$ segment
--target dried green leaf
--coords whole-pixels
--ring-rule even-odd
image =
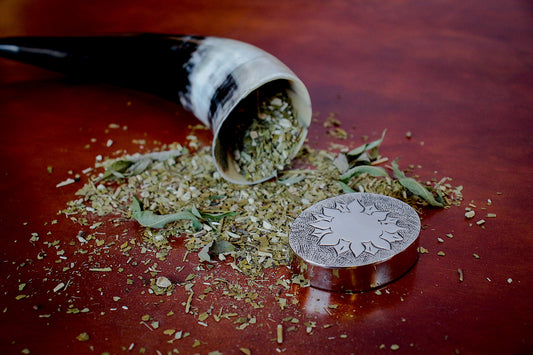
[[[443,192],[439,189],[435,189],[437,195],[436,195],[435,199],[442,205],[441,208],[445,204]]]
[[[200,221],[196,218],[195,218],[191,220],[193,229],[196,231],[198,231],[202,229],[202,225]]]
[[[341,174],[342,174],[349,170],[349,165],[348,160],[345,154],[339,153],[333,162],[333,164],[338,170]]]
[[[402,178],[397,180],[412,193],[422,198],[426,201],[431,205],[437,207],[443,207],[443,204],[437,201],[431,192],[413,178]]]
[[[194,223],[201,225],[197,217],[188,211],[184,211],[176,213],[164,215],[157,215],[150,211],[143,211],[141,205],[140,201],[134,196],[131,206],[132,216],[135,219],[143,226],[153,228],[163,228],[167,223],[179,220],[190,220]]]
[[[397,179],[407,178],[404,172],[400,170],[397,162],[398,158],[391,163],[393,170],[393,176]]]
[[[385,169],[376,166],[366,165],[359,165],[361,166],[356,166],[350,169],[345,173],[341,175],[339,179],[343,182],[347,182],[355,176],[366,173],[374,177],[387,177],[388,175]]]
[[[223,240],[219,240],[221,241],[214,241],[209,249],[210,252],[214,254],[221,254],[231,252],[235,250],[235,246],[231,243],[227,241]]]
[[[226,217],[231,217],[237,215],[237,212],[228,212],[215,214],[203,212],[198,211],[195,206],[193,206],[194,210],[190,211],[201,220],[207,222],[212,228],[216,229],[212,222],[217,222]],[[193,221],[193,226],[196,230],[200,230],[201,228],[201,223],[200,225],[196,224],[197,223]]]
[[[163,215],[159,215],[155,214],[151,211],[143,211],[140,202],[137,197],[134,196],[131,206],[132,216],[135,219],[142,225],[146,227],[157,228],[163,228],[168,223],[179,220],[190,220],[194,229],[198,230],[202,229],[202,225],[200,221],[204,221],[210,224],[218,221],[225,217],[231,216],[235,216],[237,212],[230,212],[215,214],[200,212],[195,205],[190,209],[186,209],[180,212]]]
[[[301,181],[305,179],[305,175],[297,173],[291,174],[291,171],[287,172],[283,175],[284,176],[278,178],[277,182],[283,184],[287,186],[290,186],[300,182]]]
[[[128,168],[127,175],[128,176],[133,176],[138,175],[145,171],[150,165],[153,161],[150,159],[146,158],[140,160],[136,162]]]
[[[386,129],[384,129],[382,133],[382,137],[372,142],[367,144],[367,146],[366,150],[371,150],[379,147],[382,143],[384,139],[386,133]]]
[[[199,256],[200,261],[205,261],[212,262],[211,255],[217,255],[231,252],[235,250],[235,246],[231,243],[227,241],[223,240],[220,241],[214,240],[205,245],[198,253],[198,258]]]
[[[198,255],[200,262],[204,261],[211,262],[211,258],[209,254],[209,251],[212,245],[213,245],[213,241],[211,241],[201,249],[198,253]]]
[[[386,128],[382,133],[382,134],[381,138],[366,144],[364,144],[354,149],[347,153],[347,157],[348,155],[351,159],[355,159],[357,158],[365,152],[371,150],[377,149],[380,146],[384,139],[386,132]]]
[[[431,205],[437,207],[443,207],[443,203],[437,201],[432,193],[425,187],[413,178],[407,177],[405,175],[399,168],[396,160],[392,162],[393,171],[394,175],[398,180],[402,186],[403,186],[415,195],[419,196]]]
[[[200,219],[202,218],[202,216],[198,210],[196,206],[196,205],[193,204],[192,208],[189,211],[196,217]]]
[[[363,153],[366,151],[367,144],[363,144],[345,154],[353,159],[358,157]]]
[[[106,170],[104,174],[103,179],[132,177],[131,176],[139,175],[150,167],[154,161],[164,161],[175,158],[183,154],[185,148],[176,149],[167,151],[147,153],[143,155],[131,156],[127,159],[117,160],[112,163]]]
[[[118,178],[122,178],[126,176],[124,174],[129,167],[134,164],[132,161],[126,160],[118,160],[114,162],[105,170],[103,177],[103,179]]]
[[[341,181],[339,181],[339,185],[340,185],[344,193],[352,193],[356,191],[354,190],[349,186],[345,183]]]

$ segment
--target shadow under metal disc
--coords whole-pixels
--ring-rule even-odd
[[[311,286],[332,291],[355,292],[379,287],[400,277],[414,265],[418,256],[417,248],[419,243],[420,219],[415,210],[404,202],[391,197],[369,193],[351,193],[326,199],[304,210],[293,222],[289,235],[289,243],[295,255],[292,264],[294,271],[300,273],[310,281]]]

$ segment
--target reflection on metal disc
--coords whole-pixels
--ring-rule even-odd
[[[391,197],[368,193],[351,193],[324,200],[310,207],[301,213],[292,224],[289,236],[289,243],[295,255],[292,267],[309,279],[312,287],[335,291],[353,292],[366,290],[381,286],[400,277],[416,262],[420,228],[420,219],[415,210],[404,202]]]

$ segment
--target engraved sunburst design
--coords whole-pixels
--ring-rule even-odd
[[[390,217],[389,212],[379,211],[375,205],[363,206],[357,199],[348,204],[337,202],[334,208],[323,208],[321,213],[311,213],[316,220],[309,224],[315,228],[312,235],[320,238],[318,244],[324,246],[333,246],[338,255],[351,251],[356,258],[364,252],[374,255],[380,250],[391,250],[391,243],[403,240],[403,237],[398,233],[402,228],[397,225],[398,218]]]

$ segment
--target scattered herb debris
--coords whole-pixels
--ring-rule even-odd
[[[278,324],[277,327],[277,339],[276,339],[278,344],[284,343],[283,342],[283,326],[282,324]]]
[[[81,333],[75,338],[79,341],[82,342],[88,341],[90,338],[89,334],[85,332]]]
[[[179,239],[188,248],[182,262],[198,263],[187,277],[162,273],[152,258],[140,261],[131,255],[126,263],[146,265],[148,277],[138,276],[145,288],[142,293],[169,296],[179,287],[184,291],[180,311],[192,315],[202,326],[226,320],[234,324],[237,331],[253,325],[262,326],[260,317],[248,313],[240,313],[239,308],[214,310],[213,304],[207,309],[202,301],[217,291],[217,297],[228,297],[237,302],[245,302],[251,309],[260,310],[269,301],[258,293],[264,269],[289,265],[291,257],[288,239],[289,226],[302,210],[323,199],[350,191],[378,193],[403,200],[420,212],[427,207],[446,207],[460,204],[462,188],[451,186],[449,177],[424,183],[406,175],[414,169],[401,171],[396,159],[388,166],[389,159],[380,155],[379,148],[385,137],[385,130],[380,138],[353,149],[335,153],[304,146],[291,165],[283,170],[276,166],[277,176],[265,182],[251,186],[230,184],[216,170],[209,147],[201,147],[194,135],[187,138],[198,149],[192,152],[178,144],[172,144],[152,153],[131,155],[111,159],[97,158],[95,167],[82,171],[88,176],[87,183],[77,192],[78,198],[70,202],[61,213],[81,226],[80,232],[72,237],[71,245],[79,246],[83,254],[92,247],[96,255],[114,246],[128,257],[132,248],[140,248],[141,255],[150,252],[159,260],[165,260],[174,242]],[[268,285],[274,301],[286,315],[300,301],[290,290],[296,287],[307,287],[310,283],[299,274]],[[315,321],[295,318],[293,314],[272,330],[277,335],[273,342],[284,343],[284,336],[300,330],[312,335],[317,326]],[[234,271],[249,277],[247,283],[232,282],[212,275],[202,276],[198,271],[209,271],[215,263],[227,263]],[[169,343],[188,336],[187,332],[176,330],[146,314],[140,323],[151,331],[162,332],[170,337]],[[109,222],[117,226],[137,224],[141,231],[141,238],[133,238],[127,230],[113,238],[98,230]],[[123,268],[112,263],[96,262],[87,269],[95,273],[122,272]],[[89,312],[88,308],[69,307],[67,313]],[[63,294],[69,283],[59,288],[62,279],[56,279],[57,293]],[[49,245],[55,247],[61,263],[64,251],[60,245]],[[138,284],[135,275],[129,274],[126,285]],[[336,311],[337,304],[323,308],[330,314]],[[196,339],[192,346],[196,347],[205,344]],[[39,261],[47,255],[41,249]],[[250,353],[249,349],[241,347],[241,353]],[[419,253],[428,253],[427,249],[420,247]],[[250,139],[259,139],[255,134],[250,134]],[[175,269],[178,273],[184,270],[182,266]]]
[[[463,272],[461,268],[460,267],[457,271],[458,273],[460,283],[461,282],[465,281],[464,280],[464,276]]]
[[[385,136],[385,130],[380,138],[347,152],[343,158],[347,163],[348,170],[340,174],[335,162],[339,154],[304,147],[290,168],[280,172],[277,178],[253,186],[231,184],[221,178],[214,165],[209,147],[202,147],[193,154],[178,144],[169,145],[169,150],[102,161],[96,165],[106,167],[105,173],[95,176],[77,193],[82,199],[71,201],[63,213],[81,223],[89,212],[98,215],[119,214],[124,218],[133,218],[145,227],[144,243],[160,250],[160,260],[168,251],[170,239],[185,236],[187,250],[198,253],[200,262],[211,262],[215,260],[227,260],[235,270],[249,276],[260,277],[264,268],[288,265],[291,258],[288,237],[290,224],[302,210],[323,199],[349,191],[372,192],[399,198],[419,210],[425,206],[447,207],[462,200],[461,187],[454,187],[442,181],[423,185],[400,170],[396,161],[392,163],[393,178],[384,167],[372,165],[389,160],[379,155],[379,148]],[[91,271],[110,271],[110,268],[92,268]]]
[[[414,179],[415,178],[406,177],[404,173],[400,170],[396,161],[395,160],[392,164],[394,175],[398,180],[402,186],[403,186],[410,192],[415,195],[420,197],[426,201],[432,206],[439,207],[444,207],[444,203],[440,194],[440,190],[436,189],[437,194],[436,196],[419,182]]]

